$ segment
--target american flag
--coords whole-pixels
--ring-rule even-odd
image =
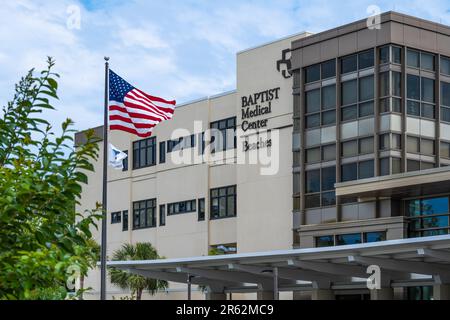
[[[171,119],[174,112],[176,101],[168,101],[164,99],[147,94],[131,85],[111,70],[109,70],[109,115],[110,129],[125,131],[136,135],[140,137],[147,137],[151,136],[153,128],[160,122],[166,120]]]

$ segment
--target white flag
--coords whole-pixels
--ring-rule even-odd
[[[118,149],[110,143],[109,144],[109,163],[112,167],[116,169],[121,170],[123,169],[123,161],[126,157],[127,159],[127,154]]]

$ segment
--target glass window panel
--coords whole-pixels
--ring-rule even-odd
[[[367,137],[369,138],[364,138],[359,140],[359,146],[360,154],[364,154],[373,153],[374,151],[374,138],[372,137]]]
[[[390,47],[388,46],[383,46],[385,47],[381,47],[379,52],[380,56],[380,64],[387,63],[390,61]]]
[[[399,98],[392,98],[392,112],[396,112],[401,113],[402,111],[401,103],[401,99]]]
[[[434,141],[432,140],[425,139],[421,139],[420,144],[420,152],[423,154],[430,155],[434,155]]]
[[[336,104],[336,87],[335,85],[332,85],[328,86],[322,87],[322,108],[323,110],[335,108]]]
[[[435,198],[423,199],[421,202],[421,215],[430,215],[435,214],[448,213],[449,211],[449,198],[447,197],[438,197],[440,198]]]
[[[385,99],[380,99],[380,113],[389,112],[390,112],[390,98],[383,98]]]
[[[407,170],[408,172],[412,171],[416,171],[420,170],[420,162],[415,160],[409,160],[408,158],[407,163]]]
[[[322,182],[322,191],[334,190],[334,185],[336,181],[336,171],[335,166],[333,166],[331,167],[322,168],[322,178],[321,176]]]
[[[306,151],[306,162],[309,163],[320,162],[321,160],[320,151],[320,147],[316,148],[308,149]]]
[[[351,141],[347,141],[342,143],[342,156],[344,157],[348,157],[358,155],[358,142],[357,140],[353,140]]]
[[[450,108],[441,107],[441,120],[446,122],[450,122]]]
[[[401,159],[397,158],[392,158],[392,174],[401,173]]]
[[[374,78],[373,76],[370,76],[366,77],[360,78],[359,83],[359,101],[363,101],[371,99],[373,99],[374,95]]]
[[[434,71],[434,55],[432,54],[422,52],[421,55],[421,68],[427,70]]]
[[[361,243],[361,234],[359,233],[354,233],[356,234],[351,234],[337,235],[336,238],[336,244],[339,245],[344,245],[357,244]]]
[[[305,71],[305,82],[308,83],[320,80],[320,65],[318,64],[306,68]]]
[[[419,68],[420,66],[420,56],[418,51],[411,50],[407,50],[407,65],[410,67],[414,67]]]
[[[306,185],[305,188],[305,193],[311,193],[320,192],[320,170],[318,169],[316,170],[306,171],[305,174]]]
[[[359,117],[363,117],[371,115],[375,114],[374,113],[374,108],[373,101],[369,101],[371,102],[366,102],[359,105]]]
[[[448,158],[450,158],[450,143],[445,142],[441,142],[440,145],[440,147],[441,157]]]
[[[423,101],[434,103],[435,99],[435,93],[434,95],[435,90],[434,85],[434,80],[432,79],[422,77],[421,79],[422,83],[421,97]]]
[[[353,55],[351,56],[350,56],[342,58],[341,63],[341,73],[343,74],[355,71],[357,70],[357,55]]]
[[[381,134],[379,137],[379,146],[380,150],[386,150],[390,149],[390,134]]]
[[[342,182],[350,181],[352,180],[356,180],[357,178],[357,163],[353,163],[349,164],[345,164],[341,166],[341,176]]]
[[[235,216],[235,197],[233,196],[228,196],[227,199],[227,215],[230,216]]]
[[[401,136],[402,135],[398,134],[393,133],[392,136],[392,149],[401,149]]]
[[[440,70],[440,72],[446,75],[450,75],[450,58],[445,57],[441,57]]]
[[[364,242],[368,243],[372,242],[385,241],[386,239],[386,232],[368,232],[364,234]]]
[[[320,113],[317,113],[317,114],[306,116],[306,128],[311,128],[320,126]]]
[[[219,217],[225,217],[226,215],[226,197],[220,197],[219,200]]]
[[[350,80],[352,81],[347,81],[342,83],[342,105],[345,105],[355,103],[357,100],[357,80]]]
[[[226,188],[220,188],[219,191],[219,196],[225,196],[226,194]]]
[[[393,71],[392,74],[392,95],[395,96],[401,96],[401,74],[402,73]]]
[[[419,153],[420,150],[419,145],[419,138],[415,137],[408,136],[407,139],[407,152],[415,153]]]
[[[420,103],[418,102],[408,100],[407,103],[407,114],[409,115],[420,116]]]
[[[363,52],[358,55],[359,65],[359,69],[363,69],[374,66],[374,52],[372,49],[365,52]]]
[[[325,161],[335,160],[336,156],[336,145],[334,144],[330,145],[327,145],[322,147],[322,160]]]
[[[306,102],[306,113],[316,112],[320,110],[320,89],[316,89],[309,91],[305,92]]]
[[[332,111],[327,111],[322,113],[322,125],[328,125],[335,124],[336,120],[336,111],[334,110],[330,110]]]
[[[421,170],[431,169],[435,167],[434,163],[428,162],[421,162],[420,166],[421,165],[420,171]]]
[[[323,247],[334,246],[334,236],[330,235],[326,236],[322,236],[316,237],[316,247]]]
[[[355,105],[351,106],[349,106],[347,107],[341,108],[341,119],[342,121],[353,120],[357,118],[357,106]]]
[[[402,59],[401,58],[401,49],[402,48],[393,46],[392,49],[392,55],[393,57],[392,62],[397,64],[401,64]]]
[[[438,216],[436,217],[423,218],[422,221],[422,227],[425,228],[432,228],[447,227],[448,225],[448,216]]]
[[[305,198],[305,208],[311,208],[320,207],[320,194],[315,194],[313,195],[306,195]]]
[[[336,200],[335,193],[334,191],[330,192],[326,192],[322,193],[322,207],[331,206],[332,206],[336,204]]]
[[[408,74],[407,77],[407,98],[411,99],[420,100],[420,77],[414,75]]]
[[[336,66],[334,58],[333,60],[325,61],[327,62],[322,63],[321,70],[322,79],[325,79],[333,77],[336,75]]]
[[[445,106],[450,106],[450,83],[442,82],[441,83],[441,104]]]
[[[359,179],[369,178],[374,176],[374,161],[372,160],[368,160],[370,161],[363,161],[359,163]]]
[[[388,158],[381,158],[380,161],[380,175],[382,176],[391,174],[390,173],[390,159]]]
[[[421,116],[425,118],[434,119],[435,117],[435,109],[434,105],[422,103],[422,105]]]
[[[384,73],[380,73],[379,77],[380,87],[380,97],[388,96],[390,95],[389,88],[389,72],[382,72]]]

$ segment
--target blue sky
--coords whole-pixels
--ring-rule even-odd
[[[259,44],[302,31],[318,32],[369,16],[366,9],[371,5],[378,5],[382,11],[394,10],[450,25],[450,0],[422,1],[377,1],[353,0],[349,1],[301,0],[254,1],[180,0],[131,0],[127,1],[113,0],[17,0],[3,2],[0,10],[0,105],[5,105],[12,95],[15,82],[31,67],[43,68],[46,55],[53,56],[57,61],[56,70],[61,74],[60,89],[61,100],[56,103],[59,112],[50,112],[46,116],[56,125],[69,116],[75,121],[77,129],[84,129],[102,124],[103,92],[103,56],[111,56],[111,66],[115,71],[137,87],[152,94],[183,102],[235,88],[235,56],[236,52]],[[73,5],[80,10],[80,28],[69,28],[66,23],[72,16]]]

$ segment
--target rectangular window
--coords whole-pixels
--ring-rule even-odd
[[[449,75],[450,77],[450,58],[445,57],[441,56],[440,71],[442,74]]]
[[[374,138],[372,137],[367,137],[369,138],[365,138],[359,139],[359,152],[360,154],[364,154],[373,153],[374,151]]]
[[[128,210],[124,210],[123,212],[122,210],[122,217],[123,215],[122,224],[122,231],[128,231]]]
[[[352,72],[357,70],[357,56],[356,54],[354,55],[348,56],[341,59],[341,74],[344,74]]]
[[[359,101],[364,101],[369,100],[374,98],[374,77],[372,76],[368,76],[359,79]]]
[[[333,59],[322,63],[321,66],[321,78],[324,79],[335,77],[336,73],[336,64],[335,59]]]
[[[332,145],[327,145],[322,147],[322,160],[325,161],[335,160],[336,158],[336,145],[334,144],[330,144]]]
[[[166,149],[165,151],[166,142],[160,142],[159,145],[159,162],[160,164],[165,163],[166,159]]]
[[[421,116],[424,118],[434,119],[435,117],[435,106],[431,104],[422,103],[421,106]]]
[[[156,137],[151,137],[146,139],[140,140],[133,142],[133,169],[137,169],[152,166],[156,164]]]
[[[128,150],[123,150],[123,151],[127,156],[126,158],[122,160],[122,164],[123,166],[122,170],[123,172],[128,171],[128,162],[129,164],[128,160],[129,161],[128,157],[129,159],[128,154]]]
[[[384,72],[379,74],[379,79],[380,93],[380,97],[390,96],[390,92],[389,88],[390,84],[389,72]]]
[[[374,53],[373,49],[371,49],[369,50],[358,54],[358,67],[360,70],[363,69],[371,67],[375,66],[374,65]]]
[[[343,157],[349,157],[358,155],[358,141],[356,140],[352,140],[350,141],[342,142],[341,146],[342,154]]]
[[[159,226],[165,226],[166,224],[166,214],[165,209],[166,211],[166,206],[164,205],[160,205],[159,208]]]
[[[395,96],[401,97],[401,74],[402,73],[393,71],[392,74],[392,95]]]
[[[357,163],[352,163],[348,164],[343,164],[341,167],[341,178],[342,182],[357,180],[358,174]]]
[[[121,213],[120,211],[118,212],[112,212],[111,215],[111,224],[113,224],[120,223],[121,221]]]
[[[311,113],[320,111],[320,89],[316,89],[309,91],[305,92],[305,99],[306,113]]]
[[[311,66],[305,68],[305,83],[315,82],[316,81],[320,80],[320,65],[318,64]]]
[[[383,232],[368,232],[364,233],[364,242],[367,243],[374,242],[385,241],[386,239],[386,232],[382,231]]]
[[[441,141],[440,144],[440,149],[441,157],[446,158],[450,158],[450,143]]]
[[[355,120],[358,116],[358,110],[357,105],[351,105],[353,106],[349,106],[341,108],[341,121]]]
[[[390,63],[390,46],[384,46],[379,49],[379,54],[380,64]]]
[[[419,138],[410,136],[408,136],[407,139],[407,152],[414,153],[419,153],[420,151]]]
[[[391,148],[394,149],[400,150],[401,148],[401,136],[400,134],[392,133],[392,141]]]
[[[435,81],[432,79],[422,77],[421,79],[422,83],[421,90],[421,100],[424,101],[428,102],[433,103],[435,102],[435,98],[434,91],[435,93],[434,85]]]
[[[389,175],[390,173],[390,158],[381,158],[379,164],[380,162],[380,175],[382,176]]]
[[[421,138],[420,147],[420,151],[422,154],[429,155],[433,155],[435,154],[434,149],[434,140],[422,139]]]
[[[420,170],[420,162],[415,160],[412,160],[408,159],[407,162],[407,172],[416,171]]]
[[[402,57],[401,50],[403,50],[399,47],[393,46],[392,49],[392,58],[393,56],[392,62],[396,64],[401,64],[402,62]]]
[[[236,117],[229,118],[213,122],[210,123],[210,128],[216,131],[211,133],[213,135],[211,144],[213,144],[211,151],[212,152],[224,151],[230,149],[236,148],[236,137],[235,133],[236,129]],[[189,138],[192,140],[195,140],[193,138]]]
[[[419,102],[413,101],[409,101],[408,99],[407,104],[407,114],[409,115],[420,116],[420,110],[421,112],[420,104]]]
[[[332,85],[328,86],[322,87],[322,110],[334,109],[336,105],[336,85]]]
[[[445,197],[427,198],[412,200],[406,202],[407,214],[409,218],[409,237],[415,237],[428,236],[432,235],[447,234],[449,231],[449,197]]]
[[[401,172],[401,159],[399,158],[392,158],[392,174],[402,173]]]
[[[342,105],[346,105],[354,103],[356,103],[357,99],[357,80],[350,80],[352,81],[347,81],[342,83]]]
[[[373,101],[368,101],[370,102],[360,103],[359,106],[359,115],[358,115],[360,118],[370,116],[374,114],[374,106]]]
[[[149,199],[145,200],[133,202],[133,229],[139,229],[143,228],[156,227],[156,199]]]
[[[306,121],[305,125],[307,129],[308,129],[320,126],[320,113],[316,113],[318,114],[309,115],[305,117],[305,121]]]
[[[320,198],[320,194],[318,192],[317,194],[307,195],[305,197],[305,208],[316,208],[321,206]]]
[[[450,108],[442,107],[441,108],[441,121],[448,122],[450,122]]]
[[[236,186],[230,186],[228,187],[216,188],[210,190],[210,209],[211,219],[214,219],[230,217],[236,217]]]
[[[335,110],[331,110],[331,111],[322,112],[322,125],[324,126],[334,124],[336,123],[336,114]]]
[[[420,78],[421,77],[409,74],[407,76],[407,98],[409,99],[420,100]]]
[[[326,236],[320,236],[315,238],[316,242],[316,247],[323,247],[334,246],[334,236],[332,235],[328,235]]]
[[[322,168],[322,175],[321,179],[322,183],[321,187],[321,191],[325,191],[334,190],[334,185],[336,181],[336,170],[335,166],[331,166],[331,167]]]
[[[321,152],[320,147],[318,147],[316,148],[307,149],[306,152],[306,163],[311,163],[320,162],[321,160]]]
[[[382,150],[389,150],[390,148],[390,134],[388,133],[386,134],[381,134],[379,137],[379,149]]]
[[[313,193],[320,192],[320,170],[318,169],[316,170],[306,171],[305,174],[305,193]]]
[[[180,214],[185,213],[192,212],[196,211],[196,200],[186,200],[188,201],[184,201],[173,203],[169,203],[167,206],[168,210],[167,214],[170,215]]]
[[[435,67],[434,66],[434,55],[429,53],[421,52],[421,62],[420,60],[421,68],[423,69],[431,71],[434,71]]]
[[[361,179],[370,178],[374,176],[374,162],[373,160],[369,160],[367,161],[363,161],[359,163],[359,167],[358,178]]]
[[[199,199],[198,200],[198,221],[204,221],[205,219],[205,199],[203,198]]]
[[[354,234],[348,234],[336,235],[336,245],[344,245],[357,244],[362,243],[361,235],[360,233],[356,233]]]
[[[420,55],[418,51],[408,49],[407,52],[407,66],[417,68],[421,67],[420,66]]]
[[[441,83],[441,104],[445,106],[450,106],[450,83],[442,82]]]

